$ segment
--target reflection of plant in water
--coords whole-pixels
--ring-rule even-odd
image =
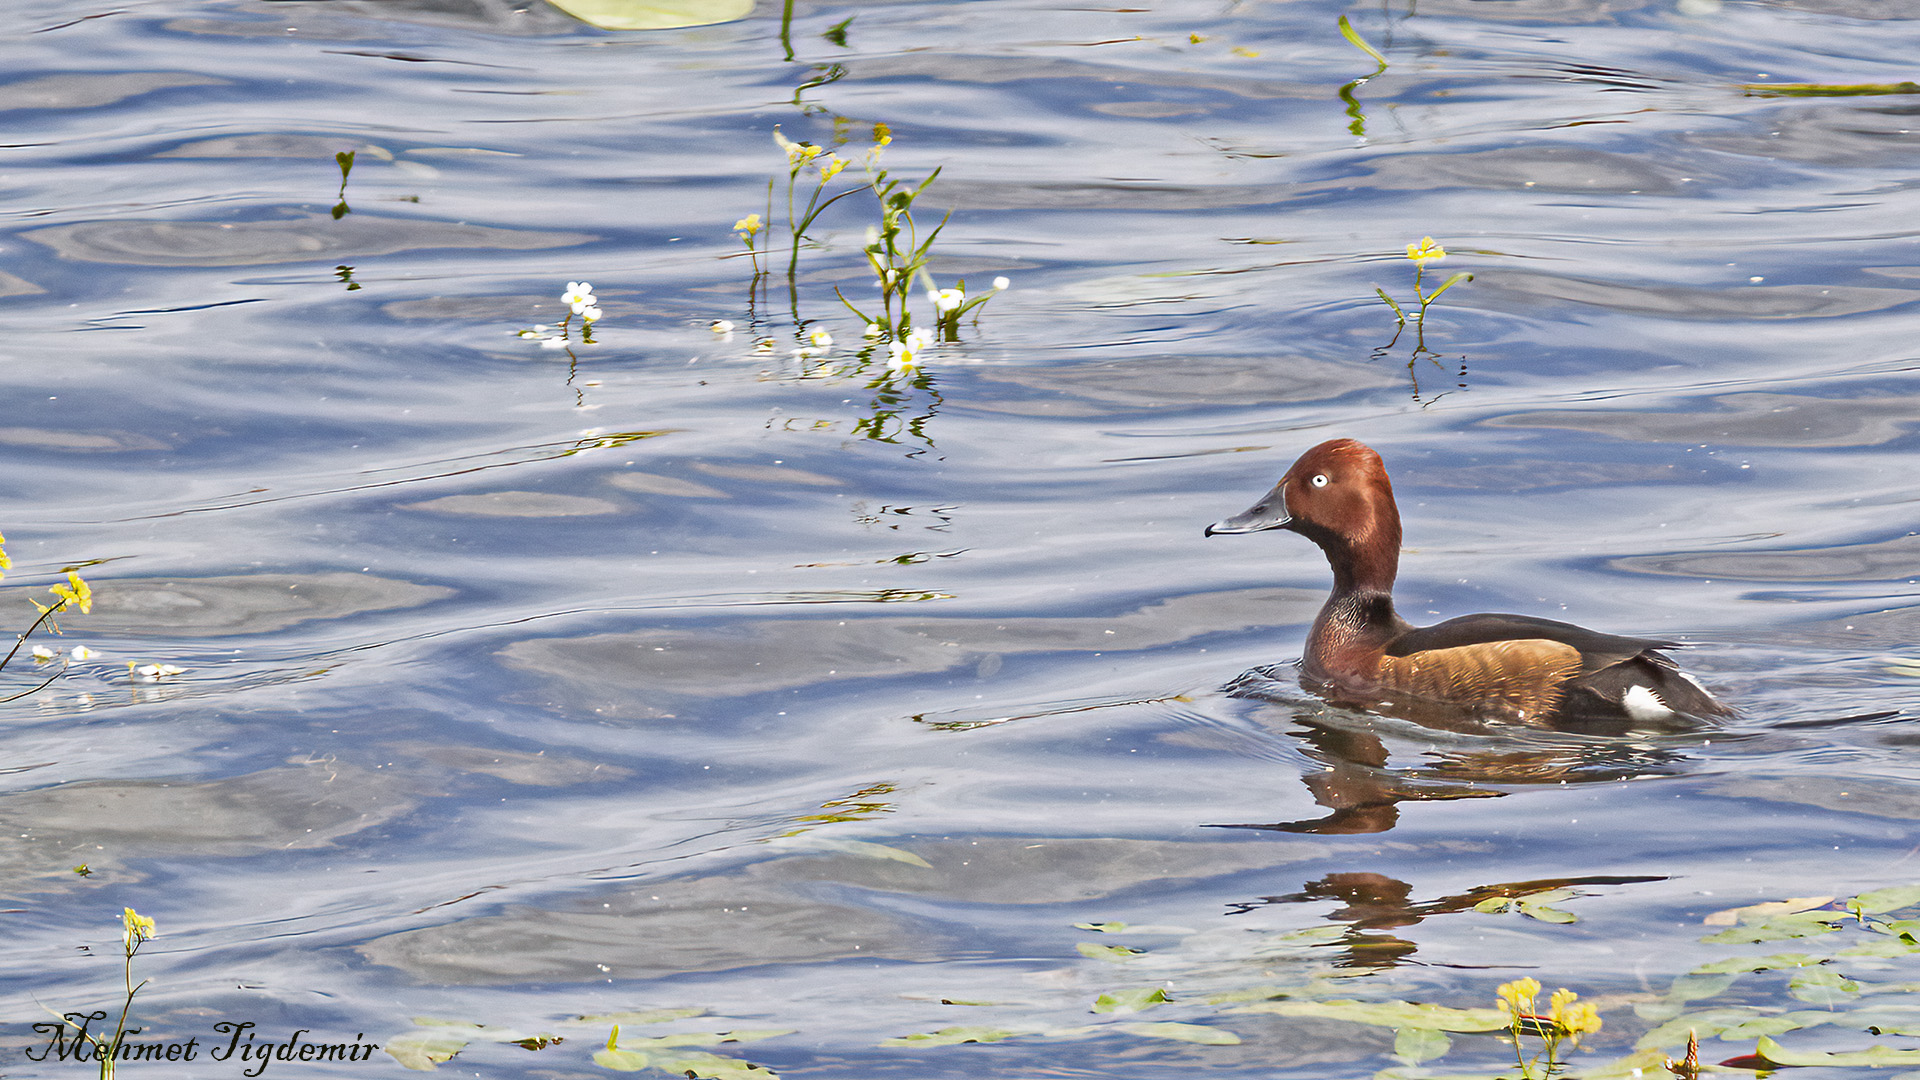
[[[1388,63],[1384,55],[1369,44],[1354,30],[1346,16],[1342,15],[1338,20],[1338,29],[1346,40],[1375,60],[1378,66],[1374,72],[1351,81],[1339,88],[1338,95],[1348,106],[1347,114],[1353,119],[1348,128],[1353,135],[1365,138],[1365,117],[1355,94],[1360,87],[1387,69]]]
[[[356,151],[343,151],[335,153],[335,159],[341,175],[341,179],[336,203],[331,212],[333,219],[338,220],[351,212],[343,194],[356,156]]]

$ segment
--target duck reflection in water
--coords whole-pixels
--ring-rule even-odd
[[[1350,969],[1390,968],[1404,963],[1427,964],[1412,958],[1418,944],[1383,932],[1415,925],[1430,917],[1467,911],[1490,899],[1536,895],[1550,890],[1628,884],[1665,880],[1657,876],[1596,876],[1509,882],[1475,887],[1464,892],[1422,900],[1413,899],[1411,885],[1390,876],[1371,872],[1338,872],[1307,883],[1298,892],[1231,904],[1231,914],[1244,914],[1265,906],[1339,901],[1342,905],[1326,913],[1327,921],[1344,925],[1346,931],[1336,944],[1344,952],[1333,966]]]

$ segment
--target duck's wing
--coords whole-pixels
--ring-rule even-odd
[[[1659,650],[1684,647],[1682,643],[1605,634],[1567,623],[1516,614],[1492,613],[1466,616],[1403,633],[1386,644],[1387,656],[1409,656],[1434,650],[1512,641],[1551,641],[1570,646],[1579,653],[1580,668],[1566,683],[1557,709],[1563,718],[1624,716],[1634,720],[1661,719],[1663,714],[1677,713],[1695,717],[1733,716],[1734,711],[1715,698]]]
[[[1599,633],[1577,625],[1518,614],[1488,613],[1459,617],[1427,627],[1411,629],[1389,641],[1385,648],[1387,656],[1407,656],[1420,652],[1506,641],[1543,640],[1568,644],[1581,654],[1581,675],[1590,674],[1645,654],[1660,655],[1654,650],[1681,647],[1680,643]],[[1658,661],[1670,665],[1663,656]]]

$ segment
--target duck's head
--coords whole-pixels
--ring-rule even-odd
[[[1238,534],[1285,528],[1310,538],[1324,550],[1337,574],[1359,570],[1374,583],[1390,587],[1401,541],[1400,523],[1390,481],[1380,456],[1368,446],[1350,439],[1338,439],[1319,444],[1301,456],[1270,492],[1245,512],[1206,527],[1205,535]],[[1384,570],[1384,584],[1377,580]]]

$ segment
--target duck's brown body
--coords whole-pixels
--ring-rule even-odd
[[[1323,443],[1304,454],[1265,498],[1243,514],[1208,527],[1207,536],[1285,528],[1309,537],[1324,550],[1335,575],[1334,589],[1311,629],[1303,662],[1305,680],[1326,695],[1364,707],[1440,706],[1473,718],[1540,724],[1583,719],[1659,720],[1679,715],[1706,717],[1732,713],[1658,651],[1676,643],[1602,634],[1565,623],[1506,613],[1471,615],[1423,628],[1412,627],[1395,613],[1391,597],[1401,542],[1400,521],[1389,480],[1379,456],[1361,443],[1343,439]]]

